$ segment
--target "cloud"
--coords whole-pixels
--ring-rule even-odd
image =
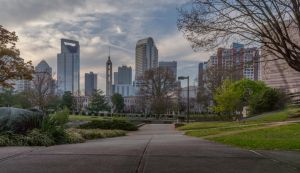
[[[124,65],[128,65],[132,66],[134,71],[135,57],[135,45],[137,40],[149,36],[153,37],[159,50],[159,60],[178,60],[178,74],[194,74],[198,67],[194,67],[197,62],[206,59],[206,54],[196,53],[190,48],[189,44],[177,30],[176,26],[177,14],[176,8],[188,2],[190,0],[158,0],[152,1],[142,0],[121,0],[117,1],[105,0],[53,0],[49,1],[33,0],[26,0],[25,4],[23,0],[2,0],[0,8],[0,18],[1,24],[11,30],[16,31],[19,37],[19,41],[17,45],[21,52],[21,56],[27,60],[32,60],[34,65],[43,59],[47,61],[53,68],[56,72],[56,61],[57,55],[60,51],[60,38],[66,38],[80,41],[81,55],[81,88],[83,88],[84,78],[84,73],[92,71],[98,74],[98,88],[105,90],[105,65],[108,54],[108,47],[111,47],[111,58],[113,62],[113,68],[116,70],[118,66]]]

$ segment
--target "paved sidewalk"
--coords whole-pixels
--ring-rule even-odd
[[[62,172],[83,173],[93,172],[110,173],[134,173],[138,172],[151,173],[162,173],[166,172],[177,173],[212,173],[216,172],[227,173],[260,173],[283,173],[293,173],[300,172],[299,162],[300,160],[300,152],[286,152],[254,151],[244,150],[191,137],[186,136],[175,130],[173,125],[153,124],[143,126],[139,131],[130,133],[129,132],[128,136],[90,141],[82,144],[63,145],[48,147],[38,147],[34,148],[28,147],[4,147],[0,148],[0,173],[17,173],[21,172],[28,173],[58,173]]]

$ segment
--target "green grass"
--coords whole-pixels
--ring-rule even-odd
[[[241,130],[249,129],[253,129],[260,126],[261,125],[234,125],[236,126],[221,127],[215,128],[201,129],[186,131],[186,135],[197,137],[203,137],[211,135],[216,135],[228,132],[233,132]]]
[[[204,129],[210,128],[225,127],[230,125],[234,125],[236,123],[234,122],[197,122],[195,123],[190,123],[185,125],[178,128],[180,130],[187,130]]]
[[[187,124],[183,126],[177,128],[177,129],[185,131],[185,134],[191,136],[204,138],[218,142],[228,144],[245,148],[258,149],[271,149],[294,150],[300,150],[300,124],[295,124],[276,126],[276,124],[270,126],[270,123],[291,120],[300,120],[296,118],[291,118],[291,115],[296,115],[297,118],[300,111],[300,107],[291,107],[284,110],[276,112],[266,113],[258,116],[254,118],[247,119],[239,122],[200,122]]]
[[[210,138],[210,140],[223,143],[232,145],[244,148],[253,149],[281,150],[300,150],[300,124],[291,124],[289,125],[279,126],[266,129],[263,129],[235,134],[225,136]]]
[[[105,118],[98,116],[94,116],[80,115],[70,115],[69,117],[69,121],[88,121],[97,120],[101,120]]]

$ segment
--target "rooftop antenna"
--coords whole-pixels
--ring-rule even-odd
[[[110,60],[110,45],[109,48],[109,57],[108,57]]]

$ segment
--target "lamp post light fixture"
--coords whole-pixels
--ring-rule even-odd
[[[189,123],[189,107],[190,109],[189,104],[189,76],[180,76],[179,75],[178,80],[183,80],[187,79],[187,123]]]

